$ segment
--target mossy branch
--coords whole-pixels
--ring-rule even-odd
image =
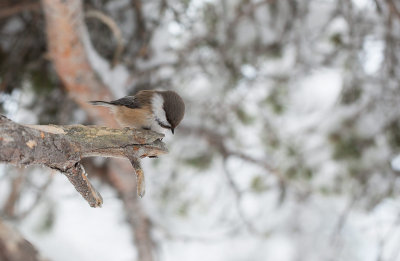
[[[103,201],[100,194],[96,191],[89,181],[86,173],[80,162],[82,158],[94,156],[128,158],[131,163],[138,179],[137,186],[138,195],[142,197],[144,194],[144,178],[143,171],[140,166],[140,159],[146,157],[155,157],[167,153],[166,145],[160,140],[165,136],[162,134],[145,130],[138,130],[126,128],[122,129],[113,129],[105,127],[76,125],[65,126],[49,125],[23,125],[15,123],[4,116],[0,115],[0,162],[26,166],[38,164],[57,170],[66,175],[69,180],[80,194],[87,200],[91,207],[100,207]]]

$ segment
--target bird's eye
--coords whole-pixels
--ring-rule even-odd
[[[161,127],[167,129],[171,129],[171,126],[170,126],[163,124],[162,123]]]
[[[167,129],[171,129],[171,126],[167,125],[160,121],[161,120],[156,119],[158,124],[163,128]]]

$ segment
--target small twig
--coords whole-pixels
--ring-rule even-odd
[[[341,232],[348,218],[348,217],[353,209],[353,208],[357,201],[357,197],[355,196],[354,196],[339,216],[338,220],[330,239],[331,243],[334,244],[337,239],[338,236]]]
[[[101,207],[103,200],[99,192],[95,189],[87,178],[87,174],[84,169],[82,165],[78,162],[72,167],[67,169],[63,174],[65,174],[71,183],[75,188],[84,198],[84,199],[88,201],[91,207]]]
[[[137,194],[139,197],[143,197],[145,193],[145,180],[143,171],[141,167],[140,161],[137,158],[133,157],[128,157],[135,171],[137,180]]]
[[[101,12],[97,10],[91,10],[86,13],[86,17],[89,18],[95,18],[99,20],[107,26],[111,31],[112,32],[117,43],[117,46],[115,50],[112,63],[112,67],[114,67],[120,62],[120,58],[123,52],[124,48],[124,41],[121,30],[119,28],[117,24],[112,18]]]
[[[237,186],[232,178],[231,174],[229,171],[227,164],[227,158],[224,158],[224,172],[227,179],[228,183],[234,194],[235,198],[235,202],[238,213],[240,217],[244,223],[249,232],[253,233],[257,235],[260,235],[259,231],[255,228],[254,224],[247,219],[243,210],[240,205],[243,194]]]

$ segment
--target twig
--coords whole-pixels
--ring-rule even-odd
[[[252,222],[248,220],[241,206],[240,205],[243,195],[242,191],[238,188],[233,179],[227,165],[227,159],[225,156],[224,161],[224,172],[227,179],[228,183],[234,194],[235,198],[235,202],[236,206],[239,216],[245,225],[245,226],[248,230],[250,232],[257,235],[261,235],[261,234],[257,229]]]
[[[124,41],[121,30],[120,29],[117,24],[112,18],[101,12],[97,10],[91,10],[86,13],[86,17],[89,18],[95,18],[99,20],[107,26],[111,31],[112,32],[117,43],[117,46],[115,50],[112,63],[112,67],[114,67],[120,62],[121,56],[125,46],[124,45]]]
[[[254,164],[259,166],[265,169],[269,173],[277,177],[281,181],[285,183],[286,181],[285,177],[277,171],[277,169],[270,165],[265,160],[261,160],[254,158],[239,151],[230,150],[224,143],[223,135],[209,129],[201,127],[198,128],[187,126],[180,127],[180,132],[186,134],[195,134],[206,139],[209,144],[217,149],[222,156],[225,157],[233,156]]]
[[[137,158],[133,157],[127,156],[131,163],[135,171],[136,175],[137,191],[137,195],[141,197],[143,197],[145,193],[145,182],[143,170],[142,170],[140,162]]]

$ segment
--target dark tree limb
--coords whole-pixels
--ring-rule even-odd
[[[152,131],[129,129],[130,128],[118,129],[111,129],[106,127],[75,125],[67,126],[45,125],[20,125],[0,115],[0,162],[4,162],[17,165],[32,165],[37,164],[46,166],[59,171],[67,176],[69,180],[80,194],[87,200],[91,207],[100,207],[102,203],[102,199],[100,195],[94,188],[88,180],[86,172],[80,162],[82,158],[95,156],[110,157],[128,158],[134,168],[138,181],[138,196],[144,196],[144,175],[140,165],[139,159],[144,157],[161,155],[167,152],[165,145],[161,140],[164,135]]]
[[[40,9],[40,3],[38,2],[25,2],[18,4],[10,6],[0,6],[0,19],[2,19],[7,18],[25,11],[39,11]]]

